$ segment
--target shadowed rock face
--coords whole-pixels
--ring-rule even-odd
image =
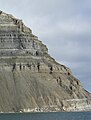
[[[40,110],[49,111],[59,111],[63,110],[63,103],[62,101],[70,99],[79,99],[90,98],[90,96],[88,92],[82,87],[80,81],[76,78],[73,75],[69,68],[56,62],[48,53],[48,49],[47,48],[42,42],[38,40],[38,37],[32,34],[32,30],[24,25],[22,21],[12,16],[1,11],[0,12],[0,111],[5,112],[27,111],[28,110],[30,111],[36,109],[34,108],[39,108]]]

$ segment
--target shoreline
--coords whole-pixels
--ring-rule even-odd
[[[79,113],[85,112],[83,113],[87,112],[91,112],[91,110],[86,110],[82,111],[78,110],[80,111],[52,111],[40,112],[0,112],[0,114],[29,114],[42,113],[76,113],[74,112]]]

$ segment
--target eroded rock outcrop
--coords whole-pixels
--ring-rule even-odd
[[[22,111],[26,112],[32,111],[36,111],[35,108],[39,111],[62,111],[64,107],[63,102],[64,100],[73,99],[86,99],[90,98],[90,96],[88,92],[82,87],[80,81],[76,78],[73,75],[69,68],[56,62],[48,53],[48,50],[46,46],[39,39],[38,41],[38,37],[32,34],[32,30],[24,25],[22,21],[12,16],[1,11],[0,12],[0,111],[5,112],[11,112]]]

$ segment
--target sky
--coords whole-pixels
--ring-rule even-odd
[[[26,25],[32,29],[33,33],[34,34],[38,36],[39,40],[40,40],[45,44],[46,44],[49,50],[49,54],[56,59],[56,61],[67,66],[71,69],[73,73],[81,82],[85,89],[91,92],[91,53],[90,55],[91,49],[91,0],[0,0],[0,9],[5,12],[11,14],[20,19],[22,19],[25,24]]]

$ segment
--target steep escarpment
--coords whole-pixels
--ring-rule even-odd
[[[75,78],[70,70],[70,69],[63,65],[58,63],[48,54],[48,50],[46,46],[39,39],[38,41],[38,37],[32,34],[32,30],[24,25],[22,21],[12,16],[1,11],[0,12],[0,111],[3,112],[17,112],[21,111],[25,112],[36,111],[60,111],[64,110],[64,107],[67,102],[67,100],[78,99],[89,99],[90,97],[89,93],[82,87],[80,81],[76,78]]]

